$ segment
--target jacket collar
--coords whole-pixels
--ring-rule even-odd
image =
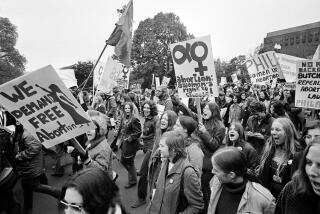
[[[170,170],[167,175],[167,177],[171,176],[171,175],[176,173],[177,174],[181,174],[184,166],[185,164],[184,165],[185,158],[180,158],[174,165]],[[167,165],[169,165],[169,160],[166,161],[168,161]]]

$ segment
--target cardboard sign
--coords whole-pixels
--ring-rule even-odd
[[[231,75],[233,83],[238,83],[238,81],[237,74],[233,74]]]
[[[227,84],[226,77],[221,77],[221,80],[220,85],[222,85],[222,86],[226,84]]]
[[[114,88],[112,87],[118,86],[118,84],[117,82],[122,76],[123,65],[119,62],[115,60],[113,60],[111,56],[109,56],[106,64],[103,69],[100,79],[99,84],[98,82],[97,90],[105,92],[108,92]],[[100,68],[99,73],[101,70]]]
[[[40,69],[26,74],[5,84],[0,86],[0,97],[1,103],[28,131],[46,147],[50,147],[75,137],[95,128],[95,127],[80,105],[63,83],[51,65],[50,65]]]
[[[75,78],[75,74],[73,69],[61,69],[57,71],[57,73],[67,88],[71,88],[75,86],[77,87],[77,79]]]
[[[320,109],[320,60],[306,60],[297,63],[297,74],[296,87],[295,106],[298,107],[318,109]]]
[[[260,84],[258,85],[272,84],[273,80],[279,78],[277,77],[282,78],[282,77],[278,75],[281,73],[280,67],[278,62],[277,61],[274,51],[270,51],[268,52],[254,56],[246,61],[245,63],[247,67],[251,80],[252,84]]]
[[[170,78],[169,77],[165,77],[165,75],[162,80],[162,84],[160,85],[164,86],[168,86],[169,82],[170,82]]]
[[[161,117],[164,112],[165,106],[164,105],[156,104],[159,118],[161,118]]]
[[[218,88],[213,57],[212,52],[210,35],[204,37],[198,38],[170,45],[175,71],[176,76],[176,80],[179,96],[182,98],[193,98],[207,96],[218,97]]]
[[[303,58],[301,58],[284,54],[278,53],[276,53],[276,56],[280,66],[282,72],[287,83],[288,82],[294,82],[296,81],[297,73],[296,75],[297,69],[297,62],[299,61],[306,60]]]

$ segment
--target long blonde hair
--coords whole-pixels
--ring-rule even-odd
[[[297,149],[301,147],[299,141],[298,142],[299,137],[298,133],[294,125],[290,119],[286,118],[278,118],[273,121],[273,123],[278,122],[281,124],[284,130],[286,138],[285,137],[284,147],[285,153],[283,159],[282,159],[278,169],[279,171],[280,172],[284,166],[284,163],[288,161],[290,157],[291,156],[297,152]],[[272,136],[270,136],[270,137],[267,141],[261,158],[260,165],[258,168],[258,173],[260,174],[265,166],[266,161],[270,155],[275,155],[270,153],[276,145]]]

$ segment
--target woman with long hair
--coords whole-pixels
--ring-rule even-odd
[[[152,151],[151,156],[151,161],[149,161],[149,183],[150,193],[154,188],[160,171],[161,165],[161,159],[159,149],[159,143],[162,135],[168,131],[172,131],[178,117],[176,113],[174,111],[168,110],[163,113],[157,126],[158,127],[156,131],[155,142],[154,142]]]
[[[258,175],[262,183],[262,185],[269,189],[274,196],[277,197],[286,183],[290,181],[292,176],[294,172],[298,167],[299,159],[301,155],[301,146],[298,140],[299,138],[298,134],[293,124],[290,119],[286,118],[277,118],[273,123],[271,129],[271,136],[267,141],[262,154],[260,162],[260,165],[257,170]]]
[[[284,187],[280,194],[278,198],[276,207],[275,212],[277,214],[316,214],[320,213],[320,149],[320,145],[319,141],[315,141],[307,146],[304,152],[300,163],[299,168],[296,173],[293,177],[291,181]]]
[[[59,209],[63,209],[66,214],[80,213],[83,214],[114,214],[112,213],[122,214],[126,213],[121,205],[119,193],[119,189],[114,182],[113,182],[105,171],[99,168],[87,168],[73,175],[71,179],[64,184],[60,198]]]
[[[144,158],[141,165],[139,173],[140,177],[138,184],[138,189],[137,194],[139,199],[133,203],[131,207],[134,208],[138,207],[146,203],[146,200],[148,188],[148,171],[149,161],[153,147],[158,126],[158,116],[157,107],[155,103],[151,100],[146,100],[142,105],[142,115],[144,119],[143,129],[141,138],[143,143],[143,150],[145,154]]]
[[[244,130],[240,122],[234,122],[232,123],[231,123],[226,136],[226,146],[230,146],[235,147],[242,151],[246,157],[248,168],[250,171],[254,172],[256,165],[257,167],[258,161],[258,155],[256,150],[249,143],[245,141],[244,132]]]
[[[201,181],[202,189],[204,200],[205,205],[204,212],[206,212],[208,203],[210,196],[210,187],[209,182],[213,176],[212,171],[212,167],[211,158],[214,152],[220,147],[225,136],[225,127],[222,121],[220,114],[220,109],[218,105],[214,102],[210,102],[204,105],[203,112],[203,123],[199,123],[198,127],[198,131],[197,133],[200,138],[202,143],[200,145],[202,150],[204,154]]]
[[[103,99],[102,96],[98,95],[95,95],[93,99],[92,106],[93,110],[99,111],[101,113],[106,114],[106,107]]]
[[[121,133],[120,145],[121,151],[121,159],[120,161],[125,168],[128,172],[128,182],[125,188],[131,188],[137,184],[137,179],[136,170],[134,162],[135,156],[139,148],[139,140],[141,133],[141,127],[140,120],[133,114],[134,104],[131,102],[126,102],[124,105],[124,113],[122,118],[120,122],[119,133]]]
[[[160,152],[163,163],[157,182],[156,189],[147,209],[147,214],[173,214],[181,212],[190,213],[200,213],[203,208],[203,201],[201,189],[200,180],[195,169],[192,166],[187,159],[187,155],[185,149],[184,138],[177,132],[171,131],[165,133],[161,138],[159,145]]]
[[[270,191],[265,188],[261,185],[255,182],[255,179],[247,173],[247,161],[242,151],[233,147],[226,147],[217,151],[212,157],[212,163],[213,167],[212,171],[215,175],[212,181],[211,194],[208,213],[217,213],[221,214],[228,213],[256,213],[273,214],[275,207],[275,200]]]

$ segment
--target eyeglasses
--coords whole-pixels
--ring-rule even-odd
[[[71,204],[68,203],[62,200],[61,199],[60,203],[63,207],[64,211],[65,210],[69,208],[70,208],[72,212],[79,213],[82,211],[83,207],[81,205]]]

